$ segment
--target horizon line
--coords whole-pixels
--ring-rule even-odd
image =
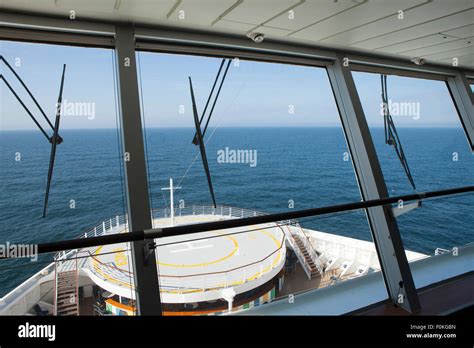
[[[302,125],[290,126],[285,126],[281,125],[273,126],[255,125],[257,126],[221,126],[217,128],[224,129],[237,129],[241,128],[245,129],[254,128],[339,128],[343,129],[342,125],[316,125],[306,126]],[[463,128],[459,125],[435,125],[413,126],[406,126],[400,125],[396,128],[414,129],[449,128]],[[80,130],[88,130],[92,131],[97,130],[117,130],[117,127],[100,127],[96,128],[66,128],[62,129],[63,131]],[[194,127],[182,126],[156,126],[152,127],[148,127],[145,129],[194,129]],[[34,128],[16,129],[4,129],[0,128],[0,132],[29,131],[37,131],[39,130]],[[369,125],[369,128],[384,128],[383,125]],[[215,129],[217,127],[210,127],[211,129]]]

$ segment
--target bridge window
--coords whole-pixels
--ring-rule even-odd
[[[390,196],[473,185],[474,162],[464,130],[445,83],[440,81],[394,76],[387,76],[388,101],[387,105],[398,135],[397,143],[401,144],[406,162],[413,181],[413,186],[393,146],[387,144],[386,140],[381,95],[381,78],[379,74],[355,72],[354,77],[387,185]],[[471,227],[474,223],[474,218],[470,212],[474,202],[472,195],[441,198],[421,202],[421,206],[402,202],[394,207],[395,213],[405,248],[414,252],[432,255],[459,249],[472,241]],[[422,286],[422,279],[414,273],[417,287]]]

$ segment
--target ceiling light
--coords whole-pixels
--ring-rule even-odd
[[[259,43],[263,42],[264,38],[265,37],[263,33],[251,32],[252,33],[248,33],[247,36],[248,37],[256,43]]]
[[[416,57],[410,60],[417,65],[423,65],[425,63],[425,59],[420,57]]]

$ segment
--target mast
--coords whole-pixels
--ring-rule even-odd
[[[178,186],[176,187],[173,186],[173,180],[171,177],[169,180],[169,187],[162,188],[161,190],[169,190],[170,192],[170,214],[171,226],[174,226],[174,190],[176,189],[180,189],[182,188]]]

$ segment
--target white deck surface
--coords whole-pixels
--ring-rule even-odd
[[[168,237],[157,240],[156,258],[159,269],[161,291],[178,294],[203,291],[241,285],[273,274],[283,266],[285,259],[284,234],[282,230],[272,223],[255,226],[238,228],[173,237]],[[100,247],[93,253],[94,257],[89,259],[87,266],[94,275],[101,279],[107,290],[113,291],[116,286],[130,290],[133,286],[133,278],[130,254],[130,246],[124,243]],[[222,216],[215,215],[191,216],[175,217],[175,224],[185,224],[222,219]],[[158,219],[154,221],[154,227],[166,226],[170,224],[170,219]],[[251,232],[237,233],[248,230],[256,230]],[[114,287],[107,289],[107,283]]]

